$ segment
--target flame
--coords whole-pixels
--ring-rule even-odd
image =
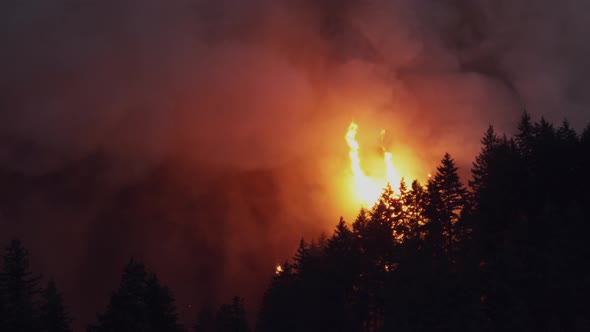
[[[388,183],[393,187],[397,186],[400,183],[401,179],[398,173],[393,165],[393,157],[392,153],[387,150],[383,142],[386,132],[384,128],[381,132],[381,137],[382,147],[384,155],[384,160],[386,168],[386,178]]]
[[[381,188],[368,177],[366,175],[362,169],[360,163],[359,148],[359,144],[356,139],[358,127],[357,123],[351,122],[347,132],[345,138],[349,147],[349,156],[351,163],[351,169],[354,177],[355,189],[359,199],[363,205],[369,207],[377,200],[381,192]]]
[[[275,269],[275,273],[276,275],[280,275],[283,271],[283,269],[281,265],[277,265]]]
[[[381,193],[388,183],[394,188],[398,188],[401,178],[395,168],[393,161],[393,155],[385,146],[383,142],[386,133],[385,129],[380,131],[383,154],[383,161],[385,165],[385,178],[372,178],[366,175],[361,166],[361,160],[359,152],[360,146],[356,138],[358,126],[355,122],[351,122],[345,137],[349,150],[349,156],[351,164],[351,169],[354,181],[354,190],[357,198],[363,206],[370,207],[375,204]]]

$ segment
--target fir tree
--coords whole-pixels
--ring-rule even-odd
[[[490,163],[494,156],[494,152],[501,141],[495,133],[493,126],[489,126],[481,140],[482,147],[480,153],[478,154],[471,170],[472,176],[472,180],[470,180],[468,184],[472,188],[475,201],[477,201],[484,187],[489,181],[490,174],[489,173]]]
[[[160,284],[156,275],[152,273],[147,279],[145,295],[145,301],[147,305],[147,310],[152,331],[162,331],[171,332],[182,331],[181,326],[177,323],[178,317],[171,292],[168,288],[161,285]]]
[[[535,134],[535,129],[530,116],[526,110],[522,114],[520,119],[518,123],[518,133],[516,136],[516,142],[519,149],[524,156],[527,157],[532,153],[534,136]]]
[[[221,306],[217,313],[215,325],[216,327],[215,332],[248,332],[249,330],[246,319],[244,305],[244,300],[238,297],[234,297],[231,304],[225,304]]]
[[[50,280],[47,284],[46,288],[43,290],[41,306],[41,321],[42,331],[47,332],[68,332],[72,331],[70,324],[71,324],[72,320],[64,304],[62,295],[57,289],[54,281]]]
[[[270,332],[279,331],[292,332],[297,331],[301,324],[301,320],[299,314],[302,309],[299,302],[300,294],[298,290],[295,272],[292,266],[289,262],[285,262],[281,265],[282,272],[275,272],[270,286],[265,293],[263,299],[256,326],[256,331],[263,332]]]
[[[26,332],[38,331],[40,327],[39,322],[38,303],[37,298],[40,292],[39,282],[40,278],[32,273],[29,266],[29,254],[22,244],[19,240],[13,240],[6,250],[3,259],[2,270],[0,276],[0,294],[2,297],[3,316],[0,322],[0,331],[19,331]]]
[[[181,330],[176,320],[177,315],[173,303],[174,301],[168,289],[160,285],[155,275],[148,275],[143,264],[131,260],[124,269],[119,288],[112,294],[111,299],[104,314],[98,316],[99,325],[89,327],[89,331],[97,331],[120,332],[128,331],[149,332],[175,332]]]
[[[568,144],[569,145],[575,145],[578,141],[578,136],[574,129],[572,128],[571,127],[569,122],[566,118],[562,122],[562,124],[558,129],[556,133],[557,137],[562,141]]]
[[[413,180],[411,187],[411,190],[409,190],[404,198],[404,203],[408,220],[408,237],[413,240],[420,240],[422,236],[420,229],[425,225],[425,213],[427,198],[425,189],[417,180]]]
[[[466,190],[460,180],[457,171],[454,161],[447,152],[441,161],[441,165],[437,169],[437,173],[428,183],[428,190],[429,204],[427,210],[427,214],[429,218],[429,222],[427,226],[429,234],[429,245],[433,247],[435,251],[442,250],[451,256],[459,239],[459,235],[466,231],[458,229],[457,224],[461,211],[464,207],[466,202]]]
[[[293,267],[297,271],[299,275],[304,274],[309,266],[310,258],[310,253],[309,246],[302,237],[299,243],[297,251],[293,259],[294,262]]]
[[[393,236],[397,242],[402,242],[412,235],[410,235],[410,231],[411,232],[407,213],[408,207],[406,203],[408,196],[408,190],[404,178],[402,178],[399,185],[399,193],[393,200],[394,213],[392,229],[393,229]]]

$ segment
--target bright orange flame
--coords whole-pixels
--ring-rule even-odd
[[[283,269],[281,265],[277,265],[275,269],[275,273],[276,275],[280,275],[283,271]]]
[[[351,161],[351,168],[354,178],[355,186],[355,190],[358,196],[358,198],[364,206],[369,207],[377,200],[381,192],[381,188],[368,177],[365,174],[360,165],[359,144],[356,139],[358,125],[352,121],[345,136],[349,149],[349,157]]]
[[[401,178],[393,165],[393,157],[392,153],[388,151],[383,142],[386,132],[383,128],[381,131],[381,135],[382,147],[384,154],[384,160],[386,168],[386,177],[387,181],[392,187],[396,187],[400,184]]]
[[[383,154],[383,159],[385,166],[385,178],[371,178],[366,175],[361,166],[361,161],[359,152],[360,146],[356,138],[358,126],[355,122],[351,122],[348,128],[345,138],[349,148],[349,156],[351,163],[351,168],[354,181],[354,190],[357,198],[363,206],[371,208],[373,206],[388,183],[394,188],[398,188],[401,178],[395,168],[393,161],[393,154],[387,150],[383,142],[386,131],[381,129],[381,137]]]

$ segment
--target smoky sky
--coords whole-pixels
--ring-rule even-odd
[[[337,223],[340,205],[334,202],[334,178],[346,170],[345,129],[352,119],[368,130],[388,129],[394,151],[411,157],[414,174],[426,174],[447,150],[456,158],[465,175],[478,148],[478,138],[490,123],[506,134],[514,132],[514,123],[523,109],[558,123],[566,116],[578,131],[589,121],[590,47],[586,41],[590,3],[581,1],[435,0],[279,0],[226,0],[10,1],[0,3],[0,238],[21,237],[33,254],[35,267],[61,284],[79,328],[104,307],[122,266],[131,256],[144,260],[175,292],[183,319],[190,322],[200,305],[227,300],[235,294],[248,297],[253,312],[273,267],[289,255],[301,236],[311,237]]]

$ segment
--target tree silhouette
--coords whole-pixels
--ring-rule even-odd
[[[152,331],[180,331],[182,330],[179,324],[177,323],[178,317],[174,303],[174,299],[169,289],[161,285],[160,284],[156,275],[152,273],[147,278],[145,294],[145,301],[147,305],[147,309]]]
[[[298,314],[301,309],[299,299],[298,287],[294,269],[289,262],[285,262],[281,265],[282,272],[274,274],[272,282],[270,286],[265,293],[256,326],[256,331],[264,332],[279,331],[297,331],[300,324],[300,318]]]
[[[484,137],[481,140],[482,148],[480,153],[476,158],[471,170],[472,178],[468,183],[472,190],[474,202],[478,202],[482,193],[485,189],[485,187],[490,181],[490,165],[493,161],[495,153],[500,143],[500,139],[495,133],[493,126],[489,126],[485,133]]]
[[[418,245],[422,236],[420,229],[425,225],[426,221],[425,211],[427,199],[426,192],[420,183],[416,179],[411,183],[411,187],[402,197],[403,204],[405,211],[407,221],[407,225],[405,237],[406,242],[411,241],[414,246]]]
[[[6,248],[3,260],[2,270],[0,276],[0,292],[2,307],[0,326],[0,330],[5,331],[19,331],[26,332],[39,330],[39,318],[37,297],[40,292],[39,282],[40,277],[35,275],[30,271],[29,262],[29,254],[22,244],[19,240],[13,240],[10,245]]]
[[[518,123],[518,133],[516,136],[516,142],[518,147],[525,159],[529,157],[532,152],[534,139],[535,129],[530,116],[526,110],[522,114],[520,119]]]
[[[234,297],[231,304],[225,304],[221,306],[217,313],[216,317],[215,326],[216,326],[215,331],[218,332],[248,332],[249,330],[246,319],[245,315],[244,304],[244,300],[238,297]]]
[[[427,186],[428,190],[428,205],[426,211],[429,221],[426,226],[428,233],[427,242],[436,255],[442,255],[443,252],[452,255],[461,236],[468,232],[459,222],[460,213],[466,203],[466,198],[467,192],[460,180],[457,171],[454,161],[447,152],[441,161],[441,165],[437,167],[437,173],[429,181]]]
[[[47,285],[42,294],[41,311],[41,321],[42,331],[47,332],[68,332],[72,331],[70,324],[71,324],[72,320],[64,304],[62,295],[57,289],[54,281],[50,280]]]
[[[256,325],[257,332],[279,332],[491,331],[587,331],[590,327],[587,299],[590,295],[590,273],[585,266],[590,253],[587,237],[590,232],[590,125],[579,136],[565,119],[557,129],[543,117],[535,123],[526,111],[521,115],[516,136],[498,135],[491,125],[481,139],[481,149],[472,166],[468,192],[461,182],[453,159],[447,153],[425,187],[415,180],[408,189],[403,179],[398,194],[388,185],[372,208],[360,210],[352,225],[340,218],[332,233],[307,242],[302,238],[293,256],[273,272],[271,282],[263,297]],[[70,318],[53,280],[39,293],[39,278],[30,271],[28,253],[19,241],[14,241],[6,248],[0,272],[0,331],[70,331]],[[88,327],[89,331],[181,332],[172,294],[143,264],[131,260],[124,269],[119,286],[113,293],[105,312],[98,315],[98,325]],[[243,299],[237,297],[214,312],[207,305],[200,310],[194,332],[248,331]]]
[[[89,327],[89,331],[102,331],[117,332],[130,331],[163,332],[182,331],[176,320],[176,310],[173,304],[174,300],[168,289],[160,285],[155,274],[148,275],[143,264],[131,260],[124,269],[119,287],[113,294],[104,314],[98,316],[99,325]]]

